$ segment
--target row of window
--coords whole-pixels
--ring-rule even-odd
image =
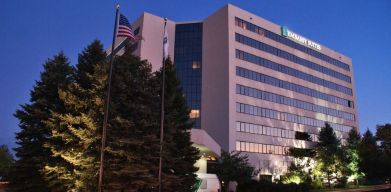
[[[352,89],[349,88],[335,83],[330,81],[325,80],[320,78],[298,70],[284,65],[280,64],[274,62],[243,51],[236,49],[236,58],[264,67],[298,78],[329,88],[345,94],[352,95]]]
[[[342,105],[348,107],[353,107],[353,102],[339,97],[321,92],[307,87],[286,81],[281,80],[270,76],[253,71],[240,67],[236,67],[236,75],[242,77],[256,81],[271,85],[277,87],[285,89],[299,93],[312,97],[318,98],[327,101]]]
[[[348,76],[328,68],[323,66],[307,60],[299,57],[290,53],[274,47],[264,43],[258,41],[240,34],[236,33],[235,36],[235,40],[238,42],[263,51],[288,60],[298,64],[317,71],[328,75],[339,79],[350,83],[352,79]]]
[[[281,128],[272,127],[256,124],[236,121],[236,131],[238,132],[253,133],[251,134],[265,135],[290,139],[296,139],[296,132],[291,130],[288,130]],[[318,136],[314,134],[309,134],[314,142],[318,142]]]
[[[239,132],[243,132],[261,135],[265,135],[279,137],[291,139],[295,139],[295,131],[272,127],[260,125],[258,124],[254,124],[236,121],[236,131]]]
[[[331,57],[319,52],[300,44],[282,36],[262,28],[251,23],[235,17],[235,21],[236,25],[240,27],[256,33],[260,35],[264,36],[275,41],[301,51],[333,65],[339,67],[348,71],[350,71],[350,67],[349,65]]]
[[[330,108],[314,104],[300,100],[273,93],[256,89],[254,88],[238,84],[236,86],[236,93],[239,94],[255,98],[272,102],[286,105],[291,106],[298,108],[321,113],[332,116],[342,118],[348,120],[354,121],[355,119],[355,115],[350,113]]]
[[[283,155],[288,155],[290,147],[284,146],[274,145],[257,143],[241,141],[236,141],[236,151],[249,152],[266,154]]]
[[[284,112],[276,111],[278,110],[269,109],[251,105],[240,103],[236,103],[236,110],[237,112],[251,115],[263,117],[280,120],[283,121],[291,122],[315,127],[324,127],[326,122],[325,121],[312,118]],[[345,132],[349,132],[352,127],[340,124],[329,122],[327,122],[335,130]]]

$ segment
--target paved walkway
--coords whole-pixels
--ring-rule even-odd
[[[327,191],[328,192],[368,192],[373,191],[371,192],[382,191],[389,191],[391,192],[391,185],[389,184],[386,184],[382,185],[378,185],[368,186],[364,186],[359,188],[347,189],[341,189],[329,190],[325,190],[325,192]]]

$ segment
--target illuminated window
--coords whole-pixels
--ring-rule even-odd
[[[263,153],[267,153],[267,145],[265,144],[263,144]]]
[[[241,142],[241,148],[240,146],[241,150],[242,151],[246,151],[246,149],[245,142]]]
[[[200,117],[200,113],[198,109],[192,109],[189,115],[189,117],[193,119],[198,118]]]
[[[199,69],[201,66],[201,62],[199,61],[193,61],[192,64],[192,69]]]
[[[251,152],[255,152],[254,145],[254,143],[250,143],[250,147],[249,151]]]
[[[240,141],[236,141],[236,149],[237,151],[241,151],[240,145]]]

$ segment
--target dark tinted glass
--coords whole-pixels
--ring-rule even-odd
[[[177,24],[175,34],[175,49],[174,62],[176,66],[177,75],[181,82],[182,89],[187,101],[188,107],[191,109],[199,110],[201,115],[201,78],[202,56],[202,23],[192,23],[190,24]],[[201,124],[201,117],[194,119],[194,128],[200,128]]]

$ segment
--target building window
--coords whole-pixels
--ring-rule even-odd
[[[273,77],[244,68],[237,66],[236,69],[236,75],[245,78],[249,79],[274,86],[277,87],[289,90],[306,95],[313,97],[314,97],[327,101],[346,106],[348,106],[348,100],[332,95],[324,93],[314,89],[311,89],[307,87],[297,84],[286,81],[281,80]],[[268,93],[266,96],[265,100],[271,100]],[[291,101],[287,101],[286,105],[291,105]]]
[[[236,141],[235,146],[236,144],[236,150],[238,151],[256,153],[265,154],[284,155],[289,155],[289,153],[288,152],[290,147],[286,146],[274,145],[257,143],[244,141]]]
[[[200,111],[197,109],[192,109],[190,112],[189,117],[192,119],[199,118],[200,114]]]
[[[320,78],[293,68],[280,64],[252,54],[236,49],[236,56],[237,58],[257,65],[287,74],[288,75],[293,76],[322,86],[350,95],[352,95],[352,89],[335,83],[330,81],[326,80]],[[261,42],[256,41],[256,42],[261,43]],[[307,66],[307,63],[304,65]],[[256,46],[254,47],[258,47],[260,46]]]
[[[262,28],[249,22],[243,20],[237,17],[235,17],[235,24],[240,27],[245,29],[244,25],[245,26],[250,26],[252,27],[247,27],[247,30],[251,31],[260,35],[268,38],[275,41],[291,47],[298,50],[310,55],[311,55],[319,59],[327,62],[331,64],[339,67],[348,71],[350,71],[350,67],[349,65],[331,57],[300,44],[297,43],[289,39],[282,37],[281,35]]]
[[[200,117],[201,99],[202,77],[201,70],[197,70],[201,67],[202,55],[202,32],[203,30],[202,23],[192,23],[190,24],[177,24],[175,27],[175,33],[174,62],[176,69],[177,76],[181,83],[181,87],[185,95],[187,104],[190,110],[191,109],[199,110],[189,114],[190,118],[194,117],[194,128],[201,128],[201,115]]]
[[[240,113],[251,115],[264,117],[272,119],[279,119],[277,120],[287,119],[284,121],[291,122],[306,125],[314,127],[321,127],[325,125],[325,123],[329,123],[333,128],[334,130],[342,132],[349,132],[353,127],[342,124],[335,123],[316,119],[309,118],[307,117],[289,113],[285,113],[271,109],[264,108],[256,106],[240,103],[239,103],[242,108],[243,105],[244,110],[239,112]],[[277,133],[276,131],[274,134],[270,127],[267,127],[266,135],[276,135]],[[246,125],[246,132],[250,132],[250,130],[249,125]],[[250,107],[254,113],[250,113]],[[283,118],[281,117],[285,116],[288,118]],[[294,134],[290,137],[294,138]],[[263,113],[259,113],[260,110]]]
[[[241,141],[236,141],[236,149],[237,151],[241,151],[240,142]]]
[[[199,69],[201,66],[201,62],[199,61],[193,61],[192,64],[192,69]]]
[[[318,64],[308,60],[302,58],[288,52],[278,49],[277,48],[259,41],[253,39],[245,36],[238,33],[236,33],[235,36],[235,40],[238,42],[243,44],[274,55],[291,61],[298,64],[317,71],[334,77],[347,82],[351,83],[351,79],[350,76],[346,75],[343,74],[331,69]],[[249,59],[251,63],[252,62],[256,61],[254,57],[249,57],[245,55],[243,55],[243,59]],[[241,58],[240,54],[235,54],[240,58]]]

